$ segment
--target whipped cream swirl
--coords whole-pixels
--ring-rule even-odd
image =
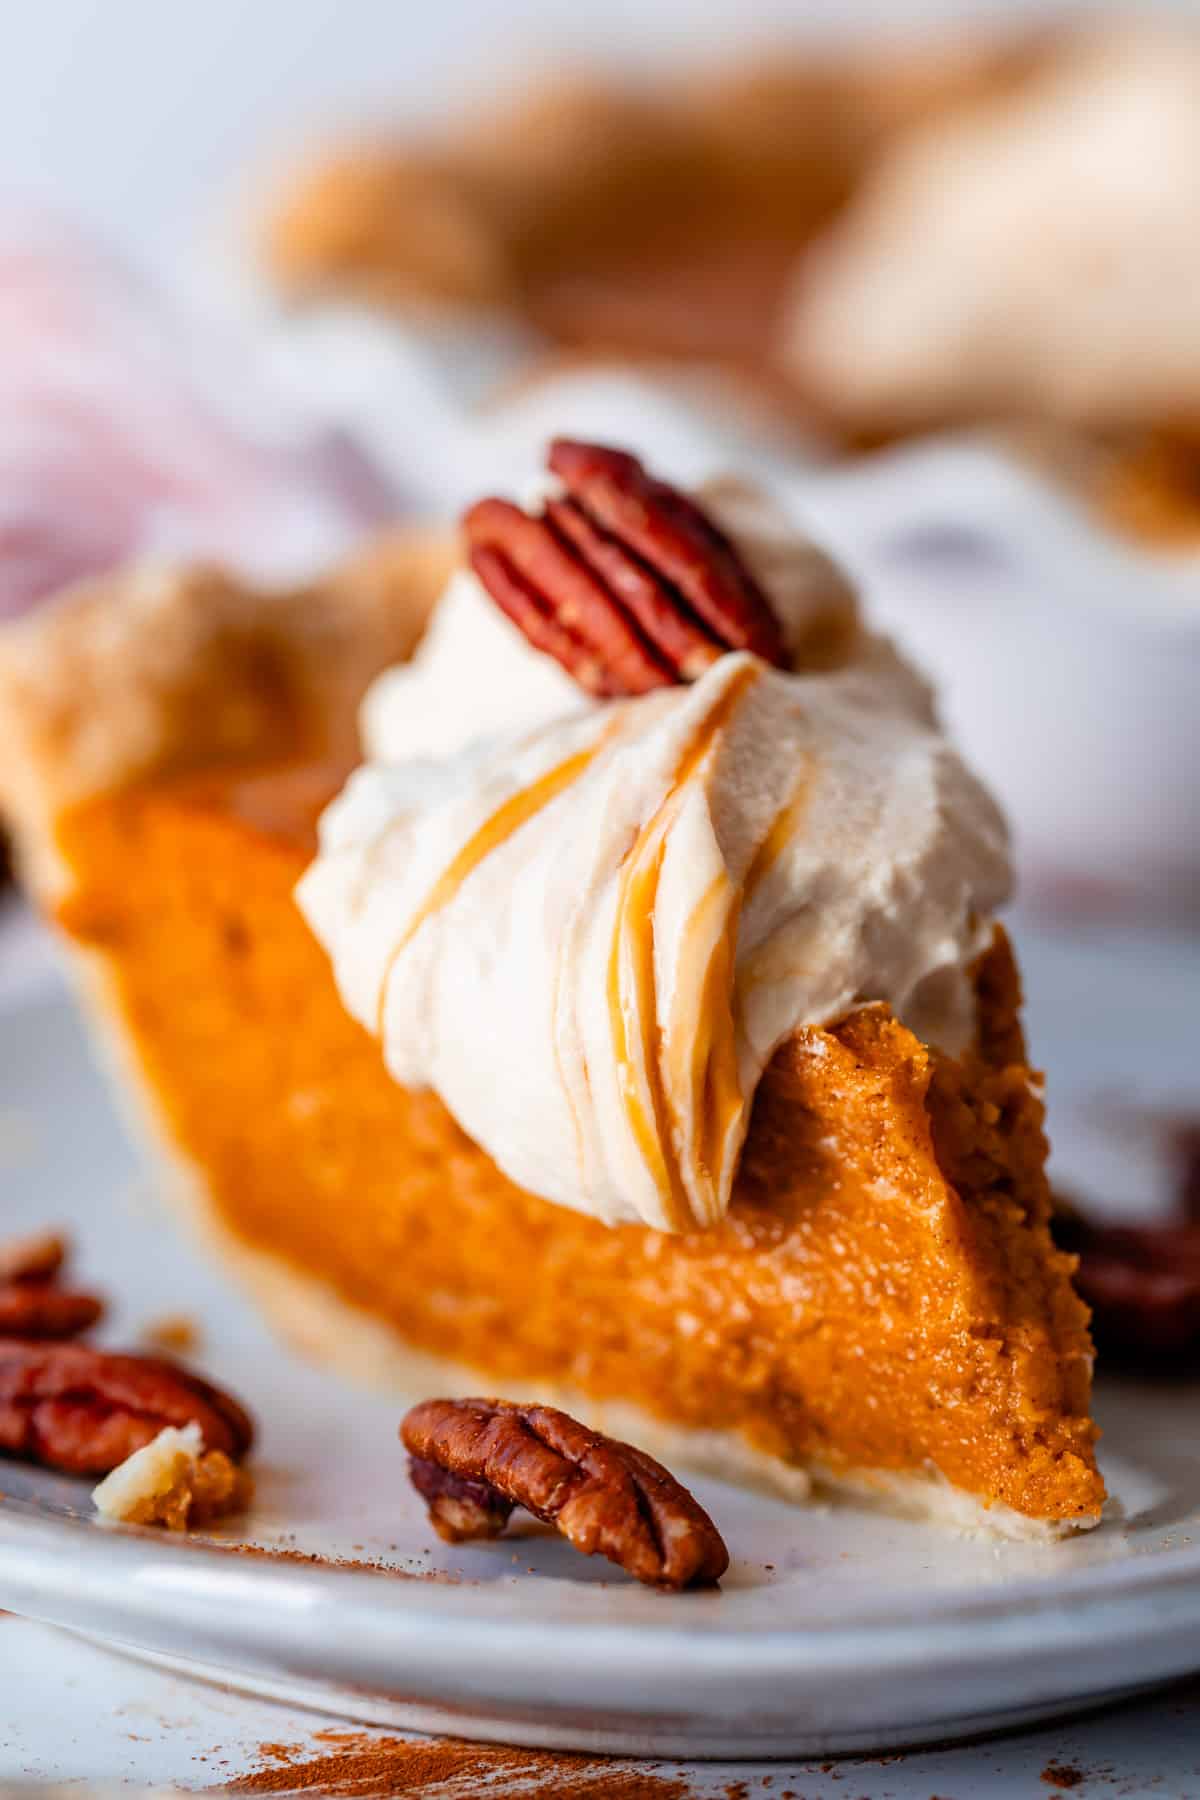
[[[989,915],[1009,889],[1006,832],[996,807],[939,734],[927,688],[886,642],[860,633],[840,667],[785,674],[744,653],[725,656],[694,684],[598,705],[509,626],[469,575],[455,577],[423,651],[409,668],[384,676],[364,707],[368,761],[322,818],[319,855],[297,890],[301,907],[329,953],[348,1010],[381,1038],[388,1070],[407,1087],[433,1087],[462,1126],[510,1178],[535,1194],[604,1219],[679,1231],[713,1224],[727,1209],[757,1083],[779,1043],[799,1026],[830,1024],[861,1003],[884,1000],[923,1037],[956,1051],[971,1037],[975,1015],[969,965],[990,939]],[[700,495],[762,582],[795,645],[833,616],[845,623],[849,592],[823,556],[745,489],[710,488]]]

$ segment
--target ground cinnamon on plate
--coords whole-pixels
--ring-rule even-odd
[[[1041,1771],[1041,1779],[1044,1783],[1063,1789],[1071,1789],[1080,1785],[1085,1778],[1084,1772],[1075,1766],[1051,1762]]]
[[[661,1774],[612,1759],[522,1750],[450,1740],[409,1740],[363,1732],[324,1731],[314,1734],[315,1755],[302,1746],[265,1743],[258,1747],[261,1766],[214,1791],[239,1794],[306,1794],[319,1796],[416,1795],[474,1795],[485,1788],[490,1800],[686,1800],[692,1789],[686,1778]]]
[[[214,1541],[210,1546],[239,1556],[343,1571],[367,1572],[403,1580],[421,1580],[455,1582],[455,1578],[440,1571],[409,1571],[382,1560],[331,1556],[290,1547],[279,1547],[245,1543],[231,1544]]]

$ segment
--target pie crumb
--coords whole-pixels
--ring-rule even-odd
[[[140,1332],[141,1340],[151,1347],[184,1355],[194,1352],[201,1347],[201,1331],[197,1322],[186,1313],[163,1314],[147,1322]]]
[[[123,1461],[93,1491],[92,1500],[103,1517],[126,1523],[162,1526],[173,1531],[183,1531],[244,1508],[252,1496],[252,1479],[221,1450],[205,1450],[199,1426],[194,1423],[182,1428],[165,1427],[150,1443]]]

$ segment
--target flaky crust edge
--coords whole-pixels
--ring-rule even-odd
[[[62,881],[54,849],[54,820],[73,804],[161,769],[298,753],[350,760],[356,755],[356,711],[366,685],[384,668],[409,656],[457,559],[457,541],[451,532],[408,527],[385,534],[320,580],[285,588],[256,587],[215,566],[145,563],[72,586],[25,617],[0,628],[0,809],[15,829],[21,860],[39,894],[52,900]]]

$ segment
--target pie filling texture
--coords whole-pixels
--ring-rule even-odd
[[[958,1060],[928,1049],[882,1005],[862,1007],[832,1029],[802,1028],[779,1049],[759,1088],[731,1209],[714,1227],[669,1235],[636,1225],[611,1227],[519,1191],[463,1133],[434,1094],[405,1090],[387,1075],[377,1044],[344,1010],[325,957],[296,910],[292,889],[312,855],[314,814],[344,773],[294,765],[159,776],[81,803],[58,819],[58,847],[71,875],[57,910],[63,927],[97,956],[161,1120],[228,1233],[320,1283],[416,1348],[478,1371],[495,1390],[519,1383],[604,1404],[630,1402],[669,1426],[729,1434],[765,1457],[842,1477],[865,1472],[946,1482],[982,1503],[1051,1524],[1093,1523],[1104,1499],[1089,1415],[1091,1345],[1068,1259],[1050,1244],[1041,1103],[1025,1062],[1016,971],[1002,932],[978,967],[979,1045]]]

